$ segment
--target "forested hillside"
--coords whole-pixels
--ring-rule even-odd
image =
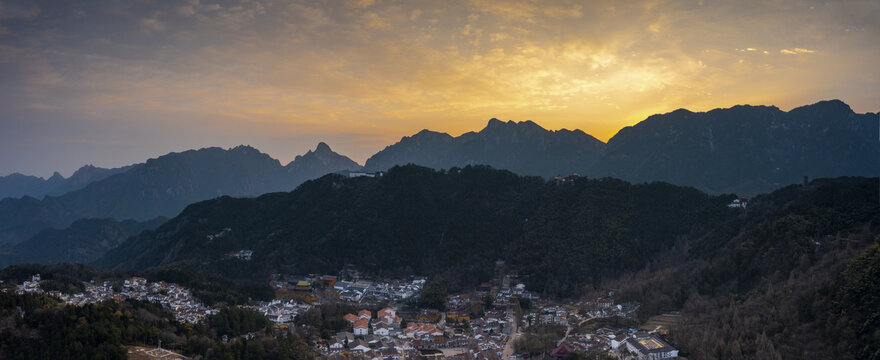
[[[713,229],[697,240],[684,243],[654,259],[640,271],[606,282],[604,286],[620,288],[625,297],[642,303],[641,314],[645,317],[673,310],[681,310],[681,325],[672,333],[672,340],[691,358],[784,358],[824,359],[831,358],[875,359],[880,353],[877,324],[880,296],[877,284],[880,217],[877,179],[842,179],[813,181],[808,187],[792,186],[752,200],[747,210],[724,225]]]
[[[635,267],[681,238],[702,232],[738,213],[726,207],[732,196],[711,197],[695,190],[661,183],[634,185],[618,180],[577,178],[547,182],[539,178],[519,177],[509,172],[480,167],[436,171],[416,166],[396,167],[381,177],[348,179],[333,175],[309,182],[292,192],[269,194],[254,199],[221,198],[191,205],[179,216],[151,232],[132,238],[107,254],[95,264],[110,269],[136,269],[172,265],[241,280],[263,281],[269,273],[337,272],[345,264],[353,264],[366,271],[378,274],[440,274],[462,286],[490,278],[496,259],[504,260],[529,276],[530,287],[553,295],[575,295],[581,286]],[[250,263],[227,258],[223,254],[243,249],[255,250]],[[232,229],[221,236],[211,236],[226,228]]]

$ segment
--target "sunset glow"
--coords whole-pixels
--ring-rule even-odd
[[[0,176],[15,172],[46,176],[56,169],[66,175],[87,162],[106,167],[125,165],[172,151],[209,146],[250,144],[286,162],[323,141],[359,162],[397,140],[425,128],[455,135],[481,129],[489,118],[532,120],[549,129],[579,128],[605,141],[621,128],[656,114],[683,108],[698,111],[741,104],[777,105],[784,110],[825,99],[840,98],[859,112],[880,111],[880,3],[874,0],[837,2],[799,1],[388,1],[120,1],[1,1],[0,11]]]

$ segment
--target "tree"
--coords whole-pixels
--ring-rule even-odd
[[[448,284],[444,278],[440,276],[435,276],[428,280],[422,291],[419,301],[419,308],[437,309],[441,311],[445,311],[445,304],[448,291]]]

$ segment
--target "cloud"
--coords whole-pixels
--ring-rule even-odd
[[[391,27],[391,25],[388,19],[381,17],[375,13],[372,12],[364,14],[363,19],[364,24],[369,28],[374,29],[387,29]]]
[[[156,33],[164,31],[166,27],[164,23],[155,18],[146,18],[141,21],[141,25],[144,32],[148,34]]]
[[[880,30],[868,21],[852,23],[846,14],[874,12],[880,5],[864,1],[857,11],[833,3],[816,11],[787,4],[746,0],[749,6],[712,1],[697,7],[677,2],[649,1],[532,1],[451,0],[447,2],[352,1],[343,3],[296,0],[267,0],[230,3],[220,7],[204,2],[126,2],[109,5],[71,0],[87,14],[85,19],[73,19],[62,11],[42,11],[39,22],[0,20],[8,35],[0,37],[0,133],[11,133],[13,119],[24,118],[54,124],[68,118],[70,127],[115,129],[117,133],[130,133],[136,128],[174,129],[180,138],[177,148],[189,148],[188,139],[235,139],[243,137],[283,139],[355,134],[359,159],[401,137],[424,128],[457,133],[475,129],[491,116],[534,120],[549,128],[580,128],[604,140],[621,128],[655,113],[682,107],[699,110],[744,103],[774,104],[781,107],[805,104],[829,96],[844,98],[860,111],[877,111],[877,79],[873,76],[878,48],[864,46],[880,37]],[[10,5],[0,11],[0,18],[6,19]]]
[[[351,0],[350,4],[356,7],[365,8],[372,6],[375,4],[375,0]]]
[[[177,11],[180,15],[187,16],[191,16],[196,14],[199,4],[199,0],[188,0],[182,5],[178,6]]]
[[[11,6],[7,5],[4,3],[0,2],[0,19],[18,19],[31,20],[39,16],[42,12],[42,8],[35,6],[19,6],[19,4],[15,4]]]
[[[579,19],[583,17],[582,7],[581,5],[577,5],[569,8],[565,7],[561,7],[551,6],[544,8],[543,13],[545,15],[552,18],[566,18]]]
[[[787,55],[795,55],[808,54],[812,54],[816,53],[816,51],[808,49],[800,48],[794,48],[792,49],[782,49],[781,48],[780,53]]]

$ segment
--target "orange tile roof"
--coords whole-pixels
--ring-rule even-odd
[[[354,322],[354,328],[368,328],[369,326],[369,324],[367,320],[365,319],[360,319]]]

